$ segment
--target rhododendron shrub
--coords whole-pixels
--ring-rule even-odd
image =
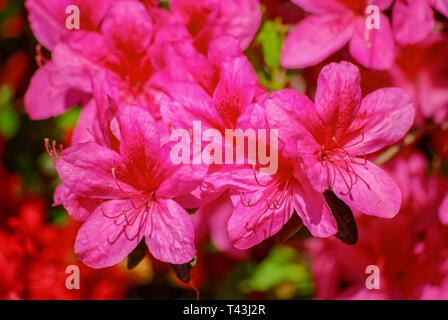
[[[128,0],[25,1],[30,27],[38,43],[35,54],[37,68],[23,96],[23,107],[32,120],[45,120],[50,124],[64,122],[76,111],[68,139],[60,139],[59,127],[37,134],[46,143],[35,147],[51,157],[40,157],[38,165],[55,178],[50,187],[55,207],[61,206],[74,222],[69,228],[74,239],[59,245],[67,252],[73,249],[84,270],[109,268],[126,261],[129,269],[144,265],[141,261],[152,261],[156,272],[169,267],[184,287],[207,287],[207,280],[210,252],[230,265],[247,263],[251,271],[263,259],[269,259],[273,243],[285,241],[311,256],[310,266],[318,298],[352,298],[415,299],[448,297],[445,228],[448,223],[447,146],[448,115],[447,30],[448,1],[442,0],[292,0],[252,0],[146,1]],[[55,238],[68,229],[46,225],[40,216],[30,235],[28,216],[0,212],[0,234],[5,244],[0,262],[16,257],[10,272],[12,279],[28,258],[41,266],[40,255],[54,259]],[[366,266],[377,266],[381,274],[382,289],[373,292],[365,286]],[[25,297],[27,282],[19,288],[0,277],[1,295],[10,298]],[[66,25],[68,5],[79,7],[80,28],[70,30]],[[0,205],[9,208],[19,204],[6,192],[0,194]],[[41,240],[38,229],[53,235]],[[252,281],[241,281],[247,294]],[[282,288],[280,275],[272,286]],[[51,298],[65,298],[58,290]],[[29,294],[30,298],[42,297],[41,293]],[[27,271],[27,279],[36,277]],[[11,164],[26,162],[21,158]],[[128,287],[121,285],[118,294]]]
[[[437,176],[427,176],[424,155],[413,150],[405,150],[385,166],[386,170],[395,178],[402,191],[404,204],[396,218],[386,221],[358,215],[357,220],[360,231],[359,245],[352,247],[342,246],[338,243],[330,240],[308,242],[314,260],[312,267],[317,286],[317,297],[325,299],[446,299],[446,261],[447,246],[446,227],[439,218],[438,212],[448,187],[448,179]],[[368,290],[365,285],[366,278],[365,273],[368,265],[378,266],[380,271],[380,290]]]

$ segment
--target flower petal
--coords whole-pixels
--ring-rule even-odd
[[[448,17],[448,0],[430,0],[432,3],[433,7],[441,13]]]
[[[178,204],[174,200],[166,199],[158,199],[156,207],[150,213],[146,227],[146,243],[150,252],[156,259],[175,264],[180,264],[187,263],[192,260],[195,255],[194,236],[194,230],[192,220],[186,211]]]
[[[138,1],[117,1],[110,8],[107,15],[102,24],[101,29],[107,44],[112,50],[120,52],[126,55],[131,59],[136,58],[146,50],[150,43],[153,35],[153,29],[152,20],[144,5]]]
[[[309,0],[292,0],[292,2],[299,6],[306,11],[316,14],[323,14],[338,11],[347,11],[347,8],[342,4],[336,0],[325,0],[321,1]]]
[[[439,209],[438,215],[440,220],[443,224],[448,225],[448,194],[447,194],[444,199]]]
[[[310,153],[316,151],[319,147],[311,132],[318,132],[318,128],[323,127],[322,122],[316,113],[316,109],[312,101],[306,96],[293,90],[285,89],[272,93],[265,102],[266,110],[266,116],[270,129],[279,129],[279,139],[284,142],[285,148],[284,152],[295,152],[295,146],[300,144],[301,152]]]
[[[351,165],[352,171],[350,175],[345,170],[333,171],[333,176],[335,173],[334,182],[332,188],[337,197],[344,201],[348,206],[365,214],[386,218],[391,218],[397,214],[400,208],[401,202],[401,192],[399,188],[389,175],[377,166],[368,161],[365,165]]]
[[[342,130],[348,127],[352,121],[360,105],[361,101],[360,73],[357,67],[350,63],[343,61],[339,63],[332,63],[325,66],[321,71],[319,75],[315,100],[316,110],[320,117],[324,122],[327,129],[334,136],[338,130]]]
[[[281,65],[286,68],[303,68],[312,66],[322,61],[343,47],[351,37],[353,32],[352,17],[340,14],[330,14],[332,15],[310,16],[305,18],[294,28],[292,32],[288,34],[285,40],[281,55]]]
[[[78,196],[75,194],[63,184],[61,184],[56,188],[54,196],[54,205],[63,205],[72,219],[79,221],[85,221],[90,215],[93,212],[100,206],[101,200],[96,199],[92,199]]]
[[[231,242],[236,248],[241,250],[249,248],[259,243],[278,232],[289,219],[294,211],[290,201],[285,201],[281,208],[277,210],[272,210],[268,208],[265,200],[266,196],[264,192],[255,192],[243,196],[247,202],[249,196],[254,205],[249,206],[243,205],[242,201],[240,196],[232,196],[234,207],[233,213],[228,222],[227,226],[229,234],[229,238]]]
[[[393,0],[375,0],[371,1],[373,5],[377,5],[382,11],[385,10],[392,4]]]
[[[402,44],[413,44],[424,40],[431,31],[435,22],[432,8],[428,5],[427,1],[415,0],[406,1],[402,0],[395,1],[395,4],[393,10],[392,21],[392,25],[395,39]]]
[[[398,88],[384,88],[375,91],[366,96],[362,101],[361,106],[351,126],[348,130],[353,138],[351,142],[346,143],[346,150],[353,154],[359,155],[372,153],[396,142],[403,137],[413,124],[415,112],[411,98]],[[363,132],[363,137],[361,134],[361,129]]]
[[[266,185],[273,179],[273,175],[261,175],[257,172],[257,181],[254,175],[254,168],[250,165],[227,165],[229,164],[220,166],[216,169],[210,171],[204,179],[204,182],[202,187],[205,195],[209,192],[213,194],[228,189],[236,190],[239,194],[242,191],[252,191],[257,190],[261,187],[257,182],[258,179],[259,184]],[[210,190],[205,190],[207,185]],[[200,196],[204,198],[204,195]]]
[[[234,58],[226,59],[221,65],[220,81],[215,90],[213,97],[214,106],[223,122],[225,128],[233,128],[236,124],[237,119],[240,115],[246,106],[250,104],[254,98],[256,85],[258,82],[256,75],[246,57]]]
[[[207,124],[211,127],[215,127],[215,124],[209,124],[219,121],[219,117],[212,105],[212,98],[198,85],[192,83],[188,83],[174,82],[176,83],[171,83],[168,96],[162,99],[161,104],[161,113],[164,121],[171,124],[175,128],[190,129],[193,125],[193,121],[197,120],[201,120],[203,125]]]
[[[120,153],[130,172],[137,179],[139,184],[145,185],[145,180],[149,171],[153,168],[160,155],[160,138],[155,120],[151,115],[149,111],[142,106],[134,105],[124,105],[119,108],[116,116],[120,129]]]
[[[77,105],[81,105],[87,102],[91,97],[90,95],[76,88],[70,87],[61,87],[54,83],[54,76],[55,68],[54,64],[50,62],[37,70],[32,78],[24,99],[25,109],[32,120],[40,120],[45,119],[62,114],[67,110]]]
[[[232,35],[239,39],[241,48],[243,50],[247,49],[254,37],[261,23],[262,14],[259,0],[250,0],[244,1],[234,0],[232,1],[219,1],[220,9],[220,14],[225,18],[223,19],[226,23],[217,24],[215,34],[219,35],[226,34]],[[223,31],[221,26],[225,26]]]
[[[158,187],[156,194],[158,197],[167,198],[173,198],[181,196],[185,196],[198,187],[206,175],[208,170],[208,165],[202,163],[193,163],[192,159],[189,164],[183,164],[175,165],[171,162],[170,155],[172,144],[163,145],[157,165],[158,170],[153,173],[153,178],[162,182]]]
[[[293,206],[305,225],[312,234],[313,236],[320,237],[328,237],[334,235],[337,231],[337,224],[328,206],[322,193],[315,191],[306,176],[300,171],[296,170],[294,174],[299,183],[296,184],[294,189]]]
[[[120,263],[139,243],[142,239],[144,235],[143,220],[144,216],[141,211],[132,214],[138,214],[137,220],[131,226],[126,224],[123,216],[113,219],[106,216],[116,216],[131,206],[128,200],[116,200],[106,202],[100,207],[95,210],[82,226],[78,232],[75,244],[75,253],[78,258],[90,267],[97,268],[103,268]]]
[[[388,18],[384,14],[380,14],[380,28],[368,30],[366,28],[364,19],[359,19],[356,25],[354,34],[349,44],[349,49],[352,56],[364,67],[379,70],[384,70],[390,68],[394,62],[395,56],[394,40]]]
[[[73,132],[72,137],[71,143],[73,144],[89,142],[96,142],[96,135],[101,132],[100,130],[100,126],[97,115],[97,110],[95,102],[92,98],[82,109],[79,117],[78,122]]]
[[[67,6],[71,4],[69,0],[26,0],[25,5],[29,13],[29,19],[31,28],[38,41],[49,50],[52,50],[55,44],[59,42],[63,33],[67,30],[65,26],[65,21],[66,17],[65,11]]]
[[[67,187],[78,195],[83,197],[105,199],[128,197],[128,194],[122,191],[122,189],[128,192],[136,193],[133,187],[121,181],[116,181],[113,176],[111,168],[115,168],[116,177],[119,179],[125,175],[120,155],[109,149],[92,142],[79,144],[69,147],[62,152],[59,159],[56,164],[56,168],[60,178]]]

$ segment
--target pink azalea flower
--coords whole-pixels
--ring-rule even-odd
[[[199,185],[206,172],[206,167],[198,165],[194,167],[183,165],[174,166],[169,160],[170,146],[160,144],[160,138],[154,119],[145,108],[138,106],[120,106],[116,112],[114,120],[110,122],[108,135],[112,141],[108,147],[94,142],[90,142],[73,145],[62,152],[56,161],[56,167],[64,186],[78,197],[101,201],[100,205],[90,214],[75,208],[74,216],[85,221],[78,233],[75,246],[75,252],[78,258],[91,267],[100,268],[116,264],[123,260],[139,243],[145,237],[146,243],[153,256],[160,260],[176,264],[188,263],[195,255],[193,224],[187,212],[176,202],[175,198],[189,193]],[[119,126],[113,129],[114,122]]]
[[[425,39],[433,29],[435,23],[434,14],[431,6],[443,14],[448,17],[448,1],[444,0],[397,0],[394,5],[392,19],[392,24],[395,40],[402,44],[415,44]]]
[[[212,41],[209,48],[207,57],[200,54],[187,42],[174,43],[170,45],[176,54],[166,56],[170,58],[166,74],[171,75],[177,67],[184,69],[180,79],[175,74],[163,84],[163,90],[167,95],[161,102],[161,113],[164,120],[174,128],[191,128],[194,120],[201,120],[204,128],[214,128],[220,130],[223,134],[225,129],[231,129],[236,128],[238,118],[245,112],[249,112],[248,108],[258,97],[266,92],[259,87],[257,77],[248,59],[244,56],[239,48],[235,38],[231,37],[224,37]]]
[[[230,189],[233,206],[233,211],[227,225],[230,241],[238,249],[248,249],[280,231],[289,220],[295,211],[312,234],[317,237],[328,237],[334,235],[337,231],[336,222],[322,194],[314,190],[309,181],[295,161],[280,156],[278,172],[273,175],[259,175],[256,169],[249,166],[222,167],[220,171],[209,174],[204,181],[212,185],[217,190]]]
[[[61,114],[66,110],[76,105],[86,105],[92,97],[93,79],[100,73],[109,73],[116,81],[121,92],[120,101],[130,104],[136,103],[156,107],[151,111],[158,117],[158,108],[154,102],[160,98],[160,92],[155,89],[151,81],[153,75],[157,72],[152,61],[159,52],[161,44],[172,39],[174,34],[170,26],[158,25],[154,27],[151,16],[143,4],[138,1],[122,1],[114,2],[107,12],[98,29],[94,31],[79,30],[70,34],[52,48],[52,59],[41,66],[33,77],[25,97],[25,108],[32,119],[43,119]],[[179,32],[178,37],[186,36]]]
[[[204,47],[212,39],[227,35],[235,36],[239,41],[241,49],[245,50],[253,39],[261,23],[261,8],[258,0],[248,0],[244,1],[232,0],[225,1],[213,0],[200,0],[192,2],[187,0],[169,0],[170,8],[186,27],[198,47]]]
[[[390,71],[393,79],[394,85],[401,87],[415,101],[416,115],[415,123],[419,125],[423,123],[425,119],[431,119],[438,124],[448,120],[448,78],[445,76],[448,69],[448,61],[446,58],[446,53],[448,49],[448,38],[440,34],[432,34],[423,41],[417,44],[404,46],[400,48],[395,63]]]
[[[75,5],[79,8],[80,14],[80,29],[87,30],[98,31],[101,21],[104,17],[113,0],[26,0],[25,5],[29,13],[29,19],[31,28],[38,41],[50,51],[65,37],[71,33],[76,32],[76,30],[68,30],[66,26],[66,19],[70,16],[66,12],[66,8],[71,5]]]
[[[368,30],[365,25],[366,16],[365,11],[368,4],[377,5],[381,11],[388,8],[393,0],[376,0],[372,1],[358,0],[354,1],[348,0],[324,0],[320,1],[308,0],[293,0],[293,2],[312,14],[301,21],[286,38],[281,56],[281,64],[287,68],[302,68],[314,65],[322,61],[343,47],[349,42],[349,50],[351,54],[359,63],[368,68],[384,70],[391,66],[395,58],[393,37],[388,18],[384,14],[380,13],[380,28]]]
[[[392,175],[399,185],[403,194],[403,205],[399,215],[389,220],[379,220],[363,215],[357,215],[357,223],[361,234],[357,246],[345,246],[331,239],[308,242],[308,247],[311,251],[312,261],[312,270],[315,281],[317,299],[441,299],[448,294],[446,285],[448,277],[446,226],[440,224],[437,214],[437,210],[443,196],[443,191],[447,186],[446,179],[426,176],[426,161],[424,155],[406,149],[385,165],[386,170]],[[379,268],[380,288],[371,291],[365,287],[368,275],[365,268],[373,264]]]
[[[230,218],[227,223],[228,237],[234,247],[241,250],[249,248],[259,243],[278,232],[289,220],[295,210],[305,225],[314,236],[323,237],[331,236],[337,232],[336,222],[322,194],[314,190],[296,160],[279,154],[278,159],[278,170],[273,175],[264,175],[259,172],[261,165],[257,162],[256,166],[248,165],[225,165],[211,169],[203,181],[204,191],[201,196],[207,199],[207,193],[219,194],[228,190],[232,204]],[[238,119],[236,127],[244,130],[251,128],[255,130],[260,129],[267,129],[264,105],[262,101],[252,105],[249,112],[243,113]],[[266,148],[271,155],[278,154],[278,150],[274,150],[271,146],[269,137],[266,142]]]
[[[242,53],[235,38],[231,37],[222,37],[211,42],[206,57],[198,53],[189,42],[174,43],[170,45],[169,50],[168,70],[173,70],[172,74],[168,73],[171,77],[164,83],[164,90],[167,95],[162,101],[161,108],[162,117],[173,128],[190,129],[195,121],[201,121],[202,129],[214,128],[220,131],[223,137],[223,151],[225,147],[225,129],[243,129],[260,127],[259,123],[265,123],[264,115],[254,103],[265,94],[265,90],[259,87],[257,77],[246,57]],[[240,257],[247,253],[231,247],[226,230],[222,228],[222,223],[226,224],[233,211],[233,206],[227,191],[231,184],[222,187],[214,186],[214,181],[210,180],[203,184],[199,191],[199,209],[195,216],[196,223],[208,223],[212,239],[219,249],[235,257]],[[174,70],[184,69],[182,81],[171,79],[179,77]],[[229,166],[212,165],[214,172]],[[218,220],[220,224],[211,223]],[[205,191],[211,186],[211,190]]]
[[[291,152],[296,153],[301,157],[304,169],[314,188],[321,193],[331,188],[337,196],[349,206],[366,214],[382,217],[393,217],[400,208],[400,191],[388,174],[366,159],[366,155],[396,142],[402,138],[412,125],[414,117],[414,111],[411,99],[399,88],[386,88],[375,91],[361,99],[360,76],[358,68],[347,62],[340,63],[332,63],[323,68],[319,76],[314,103],[302,94],[288,89],[275,92],[268,98],[266,105],[268,122],[271,127],[279,129],[279,135]]]

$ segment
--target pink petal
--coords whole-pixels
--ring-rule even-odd
[[[101,65],[106,58],[107,52],[102,37],[98,34],[94,32],[77,31],[65,42],[60,43],[54,47],[52,54],[52,61],[46,64],[38,70],[32,79],[25,97],[25,108],[32,119],[44,119],[61,114],[66,110],[78,104],[84,104],[91,98],[92,86],[91,80],[94,73],[103,69]]]
[[[299,182],[295,185],[293,200],[293,206],[305,225],[312,234],[317,237],[328,237],[334,235],[337,231],[337,224],[328,206],[322,193],[318,192],[314,189],[305,175],[301,171],[295,170],[294,175]]]
[[[448,108],[445,107],[448,105],[448,90],[446,90],[446,80],[447,78],[442,75],[433,76],[435,75],[432,73],[422,72],[419,77],[418,99],[415,103],[419,106],[421,112],[425,118],[431,118],[436,123],[442,123],[448,119]],[[442,71],[444,67],[436,67],[441,69]]]
[[[108,218],[119,215],[126,209],[133,208],[128,200],[118,200],[105,202],[102,207],[97,208],[86,221],[82,226],[78,232],[75,244],[75,254],[80,260],[89,266],[95,268],[103,268],[117,264],[124,260],[129,253],[137,246],[144,236],[144,231],[142,219],[146,216],[141,212],[127,212],[130,220],[132,215],[138,214],[137,220],[130,226],[127,225],[123,215],[116,219]]]
[[[312,66],[322,61],[343,47],[351,37],[353,32],[353,18],[340,14],[333,14],[331,15],[309,16],[304,19],[294,28],[292,32],[288,34],[285,40],[281,55],[281,63],[284,68],[302,68]]]
[[[441,13],[448,17],[448,0],[430,0],[432,4],[433,7]]]
[[[137,1],[116,1],[110,9],[101,27],[102,32],[109,47],[114,50],[119,51],[129,56],[127,58],[135,58],[146,50],[152,40],[153,32],[153,27],[152,20],[143,4]]]
[[[231,57],[243,57],[243,53],[240,47],[239,40],[232,36],[226,35],[228,36],[222,36],[218,38],[213,39],[210,43],[208,48],[207,57],[209,61],[213,66],[218,67],[222,64],[223,61]]]
[[[40,120],[45,119],[62,114],[68,109],[80,104],[84,104],[90,99],[90,95],[74,87],[63,87],[59,86],[54,82],[55,78],[55,65],[51,62],[38,69],[32,78],[24,99],[24,103],[26,111],[32,120]]]
[[[192,220],[186,211],[178,204],[174,201],[169,199],[158,199],[156,206],[148,217],[148,221],[146,225],[146,243],[150,252],[156,259],[175,264],[180,264],[187,263],[192,260],[195,255],[194,238],[194,230]]]
[[[325,66],[321,71],[319,75],[315,100],[316,110],[320,117],[324,122],[328,130],[334,135],[337,130],[342,130],[348,127],[352,121],[360,105],[361,101],[360,73],[357,67],[350,63],[343,61],[339,63],[332,63]]]
[[[69,15],[65,9],[70,5],[75,5],[79,7],[80,15],[80,28],[83,30],[96,30],[113,0],[27,0],[25,5],[29,13],[29,19],[31,27],[38,41],[49,50],[53,50],[54,46],[64,38],[73,34],[77,30],[68,30],[66,26],[66,20]]]
[[[336,0],[324,0],[320,1],[312,0],[290,0],[294,3],[299,6],[306,11],[316,14],[323,14],[338,11],[347,11],[347,8],[342,4]]]
[[[52,59],[60,70],[63,68],[71,71],[73,75],[79,76],[87,70],[90,71],[95,71],[103,66],[109,52],[102,35],[96,32],[86,31],[80,30],[73,34],[55,47],[52,53]],[[96,72],[92,72],[90,74],[92,75]],[[86,84],[78,84],[82,86]]]
[[[213,123],[219,121],[219,117],[212,105],[212,98],[199,86],[195,84],[175,82],[177,83],[172,83],[167,97],[161,100],[161,113],[165,122],[172,124],[174,128],[182,128],[187,129],[192,128],[194,120],[203,120],[203,125],[211,122]],[[210,127],[216,127],[212,124],[209,124]]]
[[[94,135],[100,131],[99,126],[97,115],[97,110],[96,105],[94,100],[92,98],[82,109],[79,117],[78,122],[73,132],[71,143],[73,144],[89,142],[96,142],[96,136]]]
[[[239,129],[246,130],[251,128],[253,129],[258,128],[256,129],[261,129],[265,128],[268,129],[266,122],[266,115],[265,108],[263,103],[255,103],[249,105],[244,108],[242,112],[237,121],[236,128],[241,128]]]
[[[409,0],[407,1],[401,0],[396,1],[393,9],[392,24],[395,39],[400,43],[405,44],[413,44],[424,40],[431,31],[434,25],[434,16],[432,8],[428,4],[426,0]]]
[[[352,141],[346,143],[346,149],[351,153],[358,155],[372,153],[396,142],[403,137],[413,124],[415,111],[412,100],[401,89],[395,88],[384,88],[373,92],[365,97],[362,101],[361,106],[349,130],[352,137]]]
[[[359,19],[356,25],[354,34],[349,44],[349,49],[352,56],[365,67],[378,70],[384,70],[390,68],[394,62],[395,56],[394,41],[388,18],[384,14],[380,14],[380,29],[367,30],[365,26],[365,19]]]
[[[221,68],[220,81],[214,92],[213,102],[218,114],[224,123],[225,128],[232,128],[235,126],[237,119],[246,106],[250,104],[254,98],[256,85],[258,82],[256,75],[246,57],[228,59],[222,63]]]
[[[260,186],[255,179],[253,167],[250,165],[223,165],[216,170],[209,172],[204,179],[204,191],[207,187],[211,190],[205,190],[214,194],[230,188],[239,192],[244,191],[255,191],[260,189]],[[267,185],[273,178],[273,176],[267,175],[261,175],[257,172],[257,178],[261,185]]]
[[[278,210],[272,210],[268,208],[265,200],[266,196],[265,192],[256,192],[245,194],[243,202],[251,198],[251,203],[258,204],[253,206],[247,206],[243,204],[239,195],[232,198],[234,205],[234,211],[228,222],[227,226],[229,234],[229,238],[234,247],[241,250],[249,248],[259,243],[280,231],[283,226],[290,218],[293,212],[293,208],[290,201],[285,201],[284,205]]]
[[[193,154],[189,164],[174,165],[170,159],[170,155],[172,144],[168,145],[164,145],[160,153],[160,157],[157,166],[158,170],[153,172],[153,178],[163,180],[156,191],[156,196],[164,198],[173,198],[186,195],[188,194],[198,187],[206,175],[209,167],[203,163],[193,163]]]
[[[137,193],[134,189],[129,185],[121,181],[117,182],[114,178],[112,172],[114,167],[117,179],[127,176],[123,171],[123,166],[120,155],[109,149],[92,142],[88,143],[78,144],[70,147],[61,153],[61,158],[57,161],[56,168],[61,179],[68,188],[77,194],[84,197],[104,199],[128,197],[127,192]],[[123,188],[126,192],[122,192]]]
[[[285,89],[272,93],[265,102],[266,110],[266,117],[271,129],[279,129],[279,139],[283,141],[287,149],[291,148],[290,152],[295,152],[295,144],[300,145],[301,152],[310,153],[315,151],[320,148],[315,139],[310,132],[316,131],[323,126],[321,121],[317,114],[313,102],[306,96],[293,90]]]
[[[63,205],[72,219],[79,221],[85,221],[90,215],[93,212],[100,206],[101,200],[87,198],[78,196],[69,190],[63,183],[56,188],[54,196],[55,201],[54,205]]]
[[[385,10],[391,5],[394,0],[373,0],[372,3],[373,5],[377,5],[381,11]]]
[[[118,121],[120,129],[120,153],[124,162],[128,165],[128,169],[138,176],[141,175],[144,180],[145,178],[144,172],[152,168],[159,157],[160,149],[160,136],[154,119],[149,112],[143,106],[133,105],[124,105],[119,108],[116,117]]]
[[[448,193],[444,198],[444,199],[439,209],[438,215],[441,222],[446,225],[448,224]]]
[[[334,179],[333,190],[337,196],[353,209],[357,210],[365,214],[385,218],[391,218],[397,214],[400,208],[401,202],[401,192],[399,188],[388,174],[372,163],[367,161],[366,165],[362,165],[352,164],[351,166],[354,172],[349,175],[345,170],[341,170],[334,178],[335,169],[330,179]],[[359,158],[357,162],[362,162]]]
[[[260,4],[258,0],[248,0],[244,1],[234,0],[230,0],[226,1],[219,1],[220,7],[220,11],[222,22],[216,26],[215,25],[214,37],[227,34],[235,36],[240,42],[241,49],[243,50],[247,49],[254,37],[261,23],[262,12]]]
[[[25,5],[29,13],[29,19],[31,28],[38,41],[49,50],[52,50],[55,44],[59,42],[63,33],[68,31],[65,26],[65,20],[69,16],[65,14],[66,7],[71,4],[71,1],[65,0],[26,0]]]
[[[215,71],[210,64],[206,57],[198,52],[191,41],[184,41],[171,42],[163,47],[163,64],[164,74],[168,75],[172,81],[191,82],[195,82],[202,85],[202,86],[210,95],[216,84],[216,80],[213,75]],[[170,83],[159,83],[158,85],[167,90],[170,88]]]

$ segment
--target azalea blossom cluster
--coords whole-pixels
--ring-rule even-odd
[[[320,267],[314,274],[323,284],[334,266],[343,269],[345,250],[360,251],[399,229],[411,233],[407,227],[433,218],[424,215],[425,201],[434,201],[418,194],[418,188],[402,182],[402,178],[383,158],[392,156],[397,164],[403,156],[393,150],[406,143],[413,126],[425,128],[430,121],[441,155],[446,154],[443,124],[448,120],[447,70],[445,33],[435,27],[441,23],[434,17],[448,14],[448,2],[443,0],[392,1],[294,0],[294,4],[306,11],[305,17],[286,34],[279,59],[282,70],[299,68],[315,72],[318,76],[306,78],[307,88],[300,93],[288,80],[281,88],[265,88],[260,80],[260,73],[246,54],[262,23],[262,1],[172,0],[167,2],[127,0],[26,0],[30,24],[39,44],[37,54],[38,68],[25,95],[25,108],[31,119],[38,120],[56,116],[75,106],[82,107],[69,147],[47,140],[46,147],[62,182],[55,191],[55,205],[62,205],[73,219],[83,222],[75,241],[75,255],[88,266],[101,269],[120,263],[144,242],[154,258],[175,265],[189,264],[195,258],[197,242],[209,234],[218,249],[233,257],[245,257],[250,248],[278,233],[295,218],[317,239],[310,249]],[[392,27],[386,13],[378,13],[379,30],[365,28],[366,8],[375,4],[382,12],[392,8]],[[66,30],[68,5],[79,6],[80,29]],[[418,177],[440,192],[435,198],[442,203],[447,189],[445,184],[426,179],[419,163]],[[434,241],[434,248],[419,244],[420,251],[435,250],[444,245],[442,231]],[[238,161],[218,161],[219,151],[230,149]],[[195,140],[195,122],[214,135]],[[423,200],[420,207],[407,209],[413,191]],[[448,199],[440,207],[440,220],[446,224]],[[183,161],[172,161],[173,150],[182,152]],[[333,248],[342,260],[322,261],[330,256]],[[174,149],[179,141],[188,142],[188,148]],[[234,138],[243,143],[243,148],[233,148]],[[274,158],[276,171],[266,174]],[[239,137],[226,135],[226,129],[239,133]],[[329,59],[342,51],[343,59]],[[194,161],[201,156],[208,155],[208,161]],[[260,132],[270,133],[260,143]],[[335,297],[336,293],[319,294],[323,297]],[[391,249],[385,243],[379,254]],[[448,261],[440,257],[437,267]],[[340,240],[320,240],[334,236]],[[385,161],[387,170],[378,166]],[[386,259],[396,259],[393,252]]]

